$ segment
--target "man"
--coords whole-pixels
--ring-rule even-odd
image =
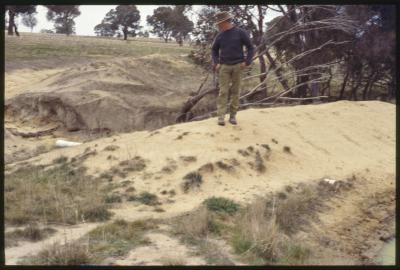
[[[224,126],[225,122],[224,120],[227,108],[228,99],[229,95],[231,100],[229,111],[230,115],[229,122],[234,125],[237,125],[236,114],[239,106],[240,84],[241,84],[242,70],[249,66],[251,64],[254,53],[254,49],[247,33],[242,29],[232,24],[231,21],[232,15],[226,12],[222,12],[215,15],[216,22],[215,24],[218,28],[220,33],[216,37],[212,46],[212,58],[214,67],[214,71],[218,72],[220,89],[217,101],[217,106],[218,124]],[[247,50],[247,55],[246,60],[244,57],[243,46],[246,46]],[[231,87],[228,86],[232,83]]]

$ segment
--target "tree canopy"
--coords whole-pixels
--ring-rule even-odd
[[[54,26],[56,33],[60,33],[68,35],[75,33],[75,23],[74,19],[81,14],[79,9],[79,5],[45,5],[48,9],[47,15],[47,19],[54,22]]]

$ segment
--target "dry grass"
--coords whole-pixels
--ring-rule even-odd
[[[152,229],[156,229],[157,227],[156,223],[152,220],[141,220],[133,222],[129,222],[119,219],[113,222],[96,228],[90,232],[89,232],[87,236],[89,240],[88,244],[88,248],[91,255],[91,261],[94,263],[98,263],[109,257],[122,256],[126,255],[130,250],[139,245],[143,245],[149,243],[145,237],[145,233]]]
[[[184,257],[182,256],[173,256],[175,257],[167,256],[162,256],[160,259],[161,264],[165,266],[169,266],[184,265],[186,264],[186,261]]]
[[[9,247],[17,245],[20,240],[28,241],[32,241],[34,242],[43,240],[50,236],[56,232],[56,230],[50,227],[41,228],[40,229],[36,223],[31,223],[24,229],[17,229],[11,232],[9,232],[5,233],[5,247]]]
[[[54,222],[72,224],[78,223],[84,221],[101,221],[109,219],[111,214],[107,209],[104,199],[104,192],[100,190],[101,181],[85,175],[85,168],[81,167],[75,167],[68,163],[60,163],[46,170],[41,166],[33,167],[25,167],[5,176],[5,222],[8,224],[20,225],[32,222]]]
[[[218,161],[215,163],[217,167],[221,169],[226,171],[231,172],[234,170],[234,166],[233,166],[222,161]]]
[[[286,199],[277,203],[276,216],[277,214],[277,222],[282,230],[286,233],[290,234],[298,230],[302,225],[306,224],[311,216],[315,211],[320,204],[320,199],[316,191],[313,187],[303,186],[298,192],[294,192],[289,195]]]
[[[207,236],[210,232],[210,228],[211,214],[205,206],[200,206],[199,208],[184,215],[179,217],[175,221],[175,231],[176,233],[184,235],[184,237],[190,240],[202,238]]]
[[[214,171],[214,165],[211,163],[207,163],[198,168],[199,173],[210,173]]]
[[[133,159],[121,161],[119,164],[119,165],[123,167],[123,171],[131,172],[134,171],[142,171],[146,166],[146,162],[143,158],[139,156],[135,156]]]
[[[91,259],[89,252],[87,247],[77,242],[68,242],[63,245],[59,243],[55,243],[47,247],[38,253],[37,255],[26,258],[23,262],[23,264],[38,265],[82,265],[89,264]]]
[[[184,182],[182,184],[182,188],[185,193],[186,193],[190,190],[194,189],[198,189],[201,185],[203,181],[202,175],[198,172],[196,171],[186,174],[183,178]]]
[[[192,49],[187,46],[180,47],[176,42],[165,43],[155,39],[130,39],[126,41],[115,38],[89,37],[81,36],[67,36],[59,34],[48,34],[26,33],[21,33],[21,39],[5,35],[5,53],[6,61],[19,60],[27,60],[55,58],[62,59],[72,59],[97,57],[101,56],[106,57],[116,57],[120,56],[139,57],[152,54],[159,54],[178,55],[188,53]]]
[[[119,146],[115,145],[110,145],[106,146],[103,150],[104,151],[114,151],[120,148]]]
[[[194,162],[198,159],[194,156],[181,156],[179,157],[182,161],[187,162]]]
[[[285,239],[283,234],[279,230],[276,220],[275,214],[268,216],[267,205],[265,199],[259,198],[247,207],[245,211],[240,215],[236,224],[235,232],[232,239],[232,243],[235,250],[238,253],[244,254],[249,252],[253,253],[267,261],[271,262],[276,261],[279,255],[279,248],[281,244]]]

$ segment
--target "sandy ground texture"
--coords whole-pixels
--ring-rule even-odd
[[[354,194],[346,195],[331,202],[333,210],[320,217],[322,222],[315,225],[315,230],[332,239],[344,238],[348,246],[338,251],[345,255],[341,258],[345,264],[359,263],[347,255],[358,244],[365,242],[365,246],[356,251],[365,255],[364,262],[368,261],[368,253],[375,238],[370,232],[380,229],[379,224],[388,214],[380,205],[391,205],[395,203],[389,195],[387,201],[376,202],[377,211],[371,217],[352,208],[355,203],[366,203],[373,194],[379,199],[378,193],[395,192],[395,105],[377,101],[362,101],[358,102],[340,101],[326,104],[297,106],[284,108],[250,109],[238,113],[238,126],[227,125],[223,127],[216,125],[216,118],[170,126],[152,131],[141,131],[129,133],[123,133],[85,143],[79,146],[63,149],[55,149],[26,160],[31,164],[51,164],[55,158],[62,156],[72,158],[84,153],[85,149],[96,150],[96,154],[90,156],[82,164],[88,168],[88,174],[98,175],[109,170],[120,162],[139,156],[145,160],[146,166],[144,170],[129,173],[127,177],[116,181],[131,180],[137,192],[147,191],[158,195],[164,212],[159,213],[154,211],[154,207],[128,202],[120,204],[113,210],[115,217],[131,221],[147,217],[170,217],[197,207],[203,200],[212,196],[223,196],[242,203],[250,203],[255,196],[282,189],[286,185],[292,186],[300,182],[311,183],[325,177],[332,179],[346,179],[356,175],[358,184]],[[185,193],[182,189],[183,178],[187,173],[197,170],[203,175],[203,182],[199,188]],[[132,260],[138,256],[136,252],[150,254],[155,251],[139,250],[134,251],[120,263]],[[255,170],[257,155],[261,157],[265,166],[265,173]],[[343,232],[357,228],[352,239],[348,240]],[[155,241],[155,246],[167,246],[168,237],[160,236],[166,238],[160,242]],[[19,161],[8,165],[10,170],[24,164]],[[111,145],[116,146],[114,152],[107,151],[103,148]],[[6,263],[11,262],[10,251],[6,250]],[[175,190],[176,195],[172,196],[165,191]],[[149,262],[141,258],[143,265]],[[371,238],[371,243],[364,241]]]

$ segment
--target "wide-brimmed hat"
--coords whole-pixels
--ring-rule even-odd
[[[214,17],[215,21],[215,25],[217,25],[223,22],[232,18],[234,17],[229,13],[227,12],[219,12],[221,13],[217,13]]]

